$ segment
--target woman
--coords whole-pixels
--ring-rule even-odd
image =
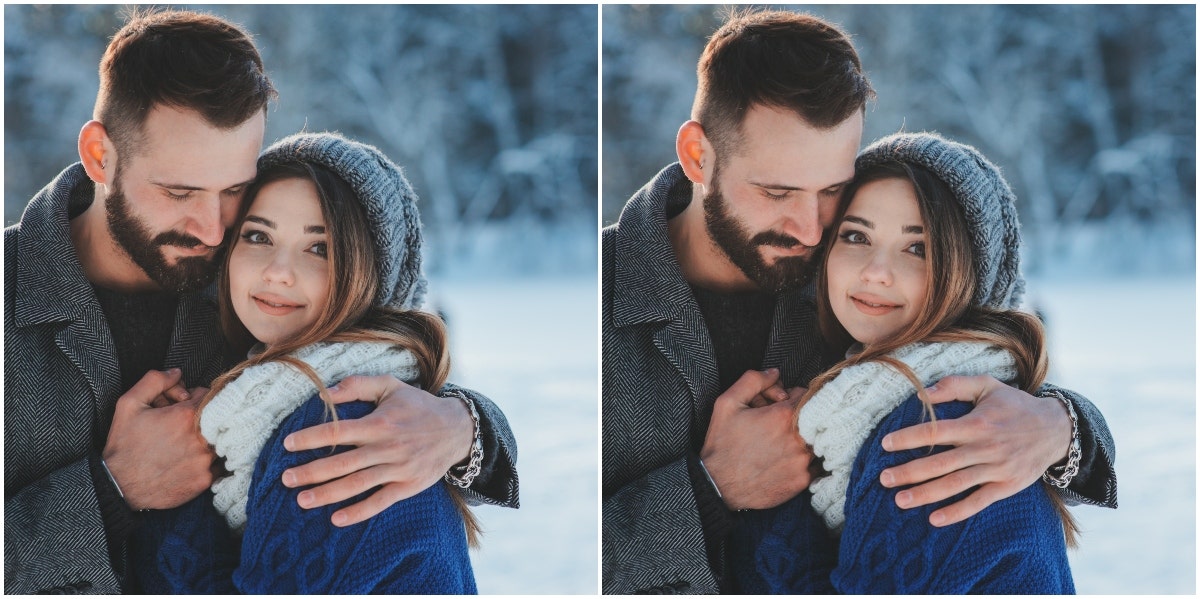
[[[289,433],[333,418],[362,416],[371,406],[361,401],[334,409],[322,400],[326,386],[352,374],[391,374],[436,393],[449,371],[445,329],[438,317],[418,311],[426,288],[420,269],[421,231],[413,193],[400,169],[375,149],[331,134],[298,134],[275,143],[259,160],[258,178],[248,191],[218,284],[222,325],[230,343],[250,356],[216,381],[202,405],[199,426],[228,471],[204,494],[179,509],[150,514],[133,541],[133,569],[144,593],[476,593],[467,547],[475,544],[477,526],[459,495],[442,483],[397,504],[368,521],[343,528],[330,525],[331,512],[355,499],[308,511],[297,506],[298,490],[282,486],[281,472],[329,451],[287,452],[282,441]]]
[[[845,359],[813,381],[799,409],[799,431],[829,474],[813,481],[808,491],[776,510],[749,514],[730,546],[735,580],[744,592],[929,593],[1074,593],[1065,547],[1074,544],[1075,526],[1058,496],[1039,483],[995,504],[965,522],[939,528],[927,523],[932,510],[960,499],[964,494],[921,508],[900,510],[894,491],[879,484],[880,471],[943,448],[892,453],[883,450],[881,439],[888,433],[930,418],[954,418],[969,411],[969,403],[952,403],[931,408],[920,400],[926,386],[948,375],[991,375],[1031,393],[1041,386],[1047,367],[1043,328],[1034,317],[1011,309],[1018,304],[1024,286],[1019,271],[1019,229],[1012,194],[997,169],[974,149],[928,134],[899,134],[878,141],[861,153],[827,249],[818,287],[818,317],[823,336],[832,346],[849,347]]]

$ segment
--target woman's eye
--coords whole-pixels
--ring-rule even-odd
[[[918,257],[922,258],[926,258],[926,248],[924,242],[916,242],[908,247],[908,252]]]
[[[263,244],[268,243],[269,240],[264,232],[256,230],[247,230],[241,234],[241,239],[251,244]]]
[[[310,247],[310,251],[314,254],[318,256],[323,258],[327,258],[328,254],[327,243],[323,242],[319,242]]]
[[[866,236],[862,232],[854,230],[849,230],[841,233],[838,237],[844,242],[850,244],[862,244],[867,242]]]

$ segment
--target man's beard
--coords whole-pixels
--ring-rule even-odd
[[[167,246],[193,248],[201,244],[199,239],[173,230],[153,235],[145,224],[131,213],[120,185],[119,173],[117,173],[112,190],[106,201],[107,222],[112,235],[119,245],[142,270],[164,290],[176,293],[185,293],[203,289],[214,279],[220,259],[220,249],[209,257],[200,256],[179,258],[174,265],[169,263],[161,248]]]
[[[733,263],[762,290],[770,292],[780,292],[800,288],[811,281],[820,262],[820,246],[807,255],[778,257],[773,264],[768,264],[759,251],[759,246],[770,246],[792,248],[800,243],[797,239],[769,230],[752,235],[740,221],[729,214],[728,206],[716,182],[718,173],[714,172],[712,190],[703,198],[706,226],[710,236]]]

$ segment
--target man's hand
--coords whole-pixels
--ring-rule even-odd
[[[712,418],[700,456],[729,509],[764,509],[779,505],[806,489],[810,480],[809,465],[813,456],[797,432],[795,410],[798,395],[761,407],[752,407],[751,403],[762,403],[764,399],[777,399],[779,390],[772,390],[780,378],[777,368],[764,371],[748,371],[715,401]]]
[[[1072,434],[1071,422],[1065,408],[1056,400],[1036,397],[1004,384],[990,376],[963,377],[955,376],[943,379],[927,390],[931,402],[972,401],[977,406],[962,418],[923,423],[890,433],[881,441],[886,451],[898,451],[937,445],[953,445],[953,449],[885,470],[880,474],[880,481],[886,488],[924,483],[897,493],[896,502],[900,508],[918,507],[942,500],[974,487],[980,486],[964,499],[930,513],[930,523],[936,526],[951,525],[973,516],[994,502],[1011,496],[1037,481],[1047,469],[1067,456]]]
[[[212,483],[211,467],[215,457],[197,427],[196,410],[199,396],[181,400],[178,392],[181,373],[177,368],[166,372],[150,371],[134,386],[117,400],[112,424],[102,456],[131,509],[165,509],[179,506],[197,496]],[[164,402],[171,404],[164,407],[151,407]]]
[[[324,423],[290,434],[284,441],[285,448],[293,452],[337,445],[354,445],[355,449],[288,470],[283,473],[283,483],[290,488],[321,484],[298,494],[298,504],[304,508],[315,508],[347,499],[377,486],[383,487],[365,499],[332,514],[332,523],[337,526],[348,526],[372,517],[398,501],[413,496],[438,482],[451,467],[467,458],[474,439],[474,424],[464,403],[456,398],[441,398],[406,384],[392,376],[355,376],[328,389],[333,404],[361,400],[377,403],[377,409],[360,419]]]

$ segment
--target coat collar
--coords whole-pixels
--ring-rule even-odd
[[[17,278],[15,304],[15,322],[18,327],[79,319],[88,308],[100,309],[69,235],[69,215],[83,210],[92,202],[94,186],[79,162],[63,171],[31,200],[22,217],[18,239]]]
[[[692,189],[678,162],[663,169],[630,199],[623,211],[617,225],[615,256],[615,283],[613,291],[613,317],[616,327],[667,320],[678,316],[685,306],[680,305],[679,298],[688,298],[687,307],[698,310],[667,234],[667,214],[676,214],[690,202]]]

